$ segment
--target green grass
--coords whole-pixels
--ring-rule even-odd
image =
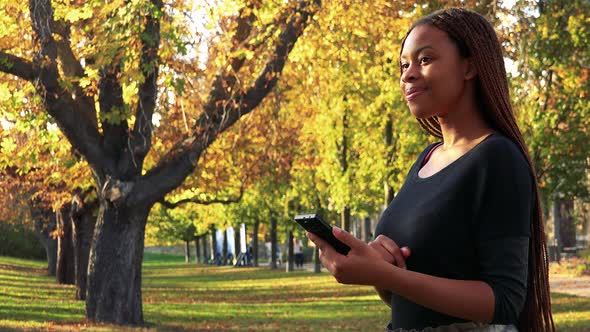
[[[265,268],[238,268],[185,264],[182,256],[146,255],[144,263],[143,307],[146,326],[139,328],[122,328],[117,326],[88,323],[84,318],[84,303],[74,300],[74,287],[57,285],[52,278],[45,276],[45,262],[0,257],[0,330],[15,331],[45,330],[54,331],[73,330],[96,331],[193,331],[211,330],[216,331],[338,331],[382,331],[388,319],[389,311],[369,287],[339,285],[326,273],[319,274],[303,271],[289,273],[279,270],[272,271]],[[560,331],[590,331],[590,298],[579,297],[552,293],[554,315]]]

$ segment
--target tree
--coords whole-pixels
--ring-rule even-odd
[[[183,182],[196,168],[201,155],[221,133],[259,105],[276,83],[289,53],[319,4],[306,1],[289,2],[279,9],[278,20],[264,25],[255,24],[263,3],[256,1],[250,2],[232,17],[225,18],[234,34],[228,41],[230,51],[215,58],[221,63],[211,82],[211,91],[189,131],[183,134],[152,167],[146,168],[146,158],[152,147],[154,113],[161,110],[157,109],[160,78],[164,68],[172,72],[179,58],[171,55],[184,46],[174,14],[174,7],[184,10],[179,2],[172,2],[169,6],[158,0],[131,2],[117,1],[106,5],[97,0],[81,3],[53,3],[49,0],[30,0],[28,13],[17,5],[3,3],[2,12],[14,20],[14,24],[4,31],[0,56],[0,71],[28,82],[33,86],[44,109],[58,126],[72,146],[88,162],[98,192],[99,210],[90,256],[85,315],[91,320],[116,323],[139,324],[143,322],[141,299],[141,267],[145,226],[151,207]],[[26,27],[25,43],[7,42],[6,31],[23,29],[14,26],[27,20],[17,19],[19,15],[30,18],[30,26]],[[263,63],[253,69],[245,65],[246,59],[256,52]],[[277,39],[257,40],[266,29],[273,32]],[[255,73],[255,69],[261,74],[243,77],[240,72]],[[204,80],[193,80],[190,84],[203,84]]]
[[[263,121],[253,121],[248,124],[264,123],[265,126],[248,126],[248,135],[239,139],[249,141],[247,153],[242,154],[246,158],[243,162],[243,166],[247,169],[250,176],[248,180],[250,184],[248,190],[244,195],[244,199],[234,206],[228,207],[227,214],[227,220],[237,220],[253,226],[253,241],[254,265],[258,264],[258,234],[261,224],[266,227],[270,237],[271,246],[270,261],[270,268],[275,269],[277,265],[277,257],[279,236],[279,227],[292,222],[290,213],[287,209],[288,203],[287,193],[290,188],[292,161],[296,148],[297,131],[299,126],[295,123],[284,119],[285,114],[278,108],[273,106],[262,110],[255,115]]]
[[[37,199],[32,199],[28,202],[29,204],[31,217],[33,221],[36,233],[46,252],[48,264],[48,276],[56,276],[57,266],[57,241],[54,235],[56,228],[56,217],[51,208],[43,204]]]
[[[47,124],[48,118],[47,114],[40,112],[36,104],[22,108],[18,113],[1,112],[4,116],[0,135],[2,154],[0,161],[0,173],[5,174],[1,181],[4,188],[13,188],[23,193],[19,199],[23,201],[29,201],[30,212],[35,218],[28,227],[35,230],[47,253],[49,274],[56,276],[57,283],[76,284],[78,300],[85,297],[85,284],[90,241],[94,226],[97,207],[92,204],[88,204],[74,216],[71,209],[73,192],[79,203],[83,203],[79,193],[94,191],[90,178],[90,173],[85,162],[76,153],[72,154],[71,145],[63,143],[64,138],[56,128]],[[19,105],[23,99],[35,97],[32,92],[25,90],[6,91],[7,85],[0,85],[0,94],[6,104]],[[11,208],[1,214],[11,219]],[[8,207],[15,204],[10,201],[2,205]],[[87,246],[77,246],[84,241],[88,242]]]
[[[24,180],[24,176],[18,174],[17,168],[12,167],[8,167],[0,170],[0,186],[2,189],[0,212],[3,217],[2,222],[14,224],[17,219],[24,227],[34,230],[39,241],[45,249],[48,265],[48,275],[56,277],[58,244],[56,239],[58,235],[57,230],[56,215],[53,210],[50,202],[43,200],[36,186]]]
[[[71,208],[70,204],[65,204],[57,209],[56,214],[57,230],[56,228],[57,236],[57,254],[56,275],[56,279],[59,284],[75,284],[75,270],[74,253],[73,236],[71,214]]]
[[[325,6],[329,14],[318,16],[318,25],[307,30],[310,36],[297,45],[291,57],[293,66],[286,69],[284,75],[291,88],[289,99],[295,101],[285,106],[302,114],[299,120],[303,125],[299,146],[294,165],[297,184],[292,195],[301,205],[311,210],[321,211],[329,222],[336,223],[332,213],[338,211],[341,227],[348,228],[351,224],[351,217],[364,218],[382,211],[383,200],[381,192],[386,191],[390,201],[394,191],[400,188],[407,169],[424,146],[426,138],[403,104],[398,81],[398,59],[400,42],[412,19],[400,14],[412,10],[406,4],[383,1],[360,2],[352,1],[337,1]],[[302,99],[308,100],[305,106],[297,102]],[[387,141],[383,137],[385,132],[389,132]],[[376,15],[366,15],[369,11]]]
[[[87,280],[87,274],[90,251],[92,239],[96,222],[96,216],[98,212],[98,202],[95,191],[91,190],[83,191],[79,190],[72,196],[70,216],[72,227],[72,238],[74,254],[76,295],[76,299],[81,300],[86,300]]]
[[[575,224],[573,214],[574,198],[587,199],[589,195],[586,180],[589,169],[590,146],[581,142],[590,141],[588,96],[590,92],[589,69],[587,65],[590,58],[590,53],[586,46],[590,39],[590,29],[586,23],[590,16],[590,4],[585,1],[559,1],[538,1],[534,3],[520,3],[513,9],[517,24],[507,27],[506,37],[508,54],[517,67],[517,73],[512,79],[513,89],[520,122],[529,143],[532,158],[536,168],[546,215],[549,216],[550,206],[553,202],[554,232],[559,247],[575,246]]]

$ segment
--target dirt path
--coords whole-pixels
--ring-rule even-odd
[[[554,274],[550,274],[549,277],[550,282],[551,292],[565,293],[579,296],[590,297],[590,276],[586,276],[576,277],[568,275]]]

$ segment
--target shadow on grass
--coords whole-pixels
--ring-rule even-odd
[[[252,331],[382,331],[389,318],[390,309],[381,302],[370,287],[344,286],[338,284],[325,273],[317,274],[306,271],[297,271],[292,273],[264,268],[244,268],[222,267],[174,262],[155,256],[159,259],[144,265],[143,306],[146,325],[135,327],[88,323],[84,317],[84,303],[74,301],[74,287],[56,285],[53,279],[37,275],[22,269],[12,269],[9,276],[0,271],[0,289],[8,295],[0,295],[0,326],[0,331],[65,331],[69,330],[86,331],[219,331],[247,330]],[[551,293],[558,331],[590,331],[590,298],[557,293]]]
[[[169,303],[165,305],[157,304],[146,306],[146,313],[156,324],[168,326],[171,322],[187,327],[192,327],[196,330],[238,330],[261,331],[332,331],[336,330],[359,331],[378,331],[383,329],[388,319],[389,311],[387,307],[373,300],[355,301],[353,311],[348,303],[312,301],[305,303],[295,303],[246,304],[236,305],[219,303],[199,304],[179,304]],[[359,313],[359,309],[367,309]]]
[[[36,293],[40,291],[40,289],[45,290],[50,290],[57,291],[69,289],[75,287],[72,285],[66,285],[54,283],[55,281],[51,280],[47,280],[43,281],[39,280],[32,280],[30,281],[25,279],[17,280],[12,279],[8,278],[4,278],[0,274],[0,287],[9,289],[14,288],[20,290],[21,292],[24,291],[32,293]]]
[[[253,288],[245,289],[192,289],[188,295],[185,288],[173,288],[144,286],[144,299],[147,301],[164,301],[176,303],[188,303],[197,302],[201,303],[210,302],[217,302],[241,304],[270,303],[282,303],[286,301],[296,303],[310,301],[310,299],[321,300],[336,300],[346,302],[354,302],[354,299],[346,299],[342,297],[351,297],[366,296],[368,291],[360,289],[353,289],[344,291],[336,289],[332,289],[328,290],[324,289],[315,290],[307,288],[303,289],[299,287],[283,287],[280,293],[273,288],[267,288],[257,289]]]
[[[11,270],[28,273],[31,274],[46,274],[47,272],[47,268],[39,268],[30,266],[26,266],[9,264],[0,264],[0,270]]]
[[[56,320],[71,319],[73,315],[80,315],[81,319],[83,317],[84,311],[76,308],[68,308],[52,306],[26,306],[6,305],[0,304],[0,317],[15,320],[24,321],[22,320],[41,322]]]
[[[295,277],[306,277],[313,278],[321,275],[306,271],[298,271],[286,273],[282,270],[276,269],[272,270],[267,268],[237,268],[226,266],[221,267],[201,265],[202,266],[186,266],[182,264],[178,267],[172,266],[166,266],[165,273],[158,273],[154,265],[144,269],[144,279],[153,278],[162,281],[164,280],[176,282],[182,281],[199,282],[251,282],[257,280],[282,279],[289,279]]]
[[[590,311],[590,297],[584,297],[561,293],[551,293],[552,306],[552,310],[553,314],[566,312],[585,311]],[[590,324],[590,315],[587,320]]]

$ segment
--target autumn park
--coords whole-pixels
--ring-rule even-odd
[[[466,7],[483,15],[493,24],[502,46],[514,112],[536,170],[547,245],[552,312],[557,331],[590,331],[590,0],[446,0],[442,1],[330,0],[31,0],[0,2],[0,331],[383,331],[391,313],[372,287],[338,284],[319,261],[319,251],[293,217],[313,212],[368,243],[383,212],[396,195],[418,155],[437,139],[422,129],[409,111],[400,87],[400,44],[414,20],[435,10],[452,6]]]

